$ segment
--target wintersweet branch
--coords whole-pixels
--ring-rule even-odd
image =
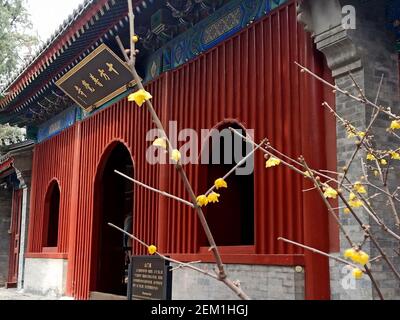
[[[269,151],[264,148],[260,147],[261,151],[268,155],[276,157],[277,153],[281,158],[281,163],[297,173],[310,180],[314,180],[311,175],[305,175],[305,173],[289,163],[282,158],[286,159],[291,162],[292,162],[306,170],[303,164],[287,156],[270,146],[267,147],[275,152],[273,153]],[[368,201],[361,195],[359,195],[363,201],[362,202],[362,206],[366,209],[367,213],[371,215],[374,219],[374,221],[379,221],[373,216],[378,216],[372,207],[368,206]],[[333,178],[325,175],[318,171],[314,170],[310,168],[309,170],[315,175],[327,179],[327,181],[332,182],[339,184],[339,180]],[[381,228],[391,236],[400,241],[400,236],[394,232],[384,224],[377,223]],[[257,146],[256,143],[247,137],[244,136],[233,128],[228,128],[243,139],[254,146]],[[344,189],[349,192],[353,192],[352,188],[347,186],[343,186]],[[340,227],[340,221],[335,213],[334,218]],[[342,226],[341,231],[346,235]],[[333,208],[330,209],[334,212]],[[348,238],[348,236],[345,237]]]
[[[333,85],[307,68],[303,66],[297,62],[294,63],[300,68],[302,72],[305,72],[309,74],[316,79],[322,83],[326,85],[335,91],[339,92],[358,102],[363,103],[372,107],[377,110],[381,107],[378,106],[372,102],[367,99],[357,97],[351,94],[347,91],[342,89],[335,85]],[[382,112],[389,116],[391,118],[395,119],[399,119],[399,116],[398,116],[394,114],[390,111],[383,109]]]
[[[283,241],[290,244],[297,246],[310,251],[327,257],[331,259],[358,269],[367,274],[371,281],[379,296],[381,300],[385,300],[382,293],[368,266],[366,265],[364,266],[364,270],[360,269],[359,266],[358,266],[343,259],[316,249],[287,239],[281,237],[277,239],[279,240],[277,241]]]
[[[337,261],[343,264],[351,266],[354,268],[358,268],[360,267],[352,263],[351,262],[335,256],[316,249],[299,243],[280,237],[279,236],[278,241],[281,241],[297,246],[307,250],[324,256]],[[361,270],[364,272],[365,272],[365,270]]]
[[[144,188],[154,192],[162,195],[169,198],[173,199],[182,203],[193,208],[194,208],[194,205],[190,202],[173,195],[164,191],[162,191],[147,185],[128,176],[122,173],[117,170],[114,170],[114,172],[132,182]]]
[[[237,135],[247,142],[251,144],[255,147],[259,146],[252,140],[247,137],[243,136],[243,135],[233,128],[229,127],[229,131],[230,130]],[[280,159],[283,164],[300,174],[304,174],[305,173],[294,166],[282,159]],[[270,156],[275,157],[276,155],[266,149],[262,147],[258,148],[266,154]]]
[[[355,244],[345,230],[343,225],[340,220],[338,216],[337,217],[329,202],[324,195],[322,191],[322,187],[318,179],[316,178],[312,175],[310,175],[316,187],[317,187],[321,197],[324,201],[329,211],[339,226],[341,231],[344,235],[351,246],[353,248],[357,248],[355,247],[361,248],[362,246],[363,245],[357,246]],[[369,269],[367,265],[364,266],[366,273],[370,279],[374,286],[380,298],[383,300],[383,296],[379,287],[375,279]],[[307,164],[303,157],[301,157],[300,160],[304,165],[307,169],[310,174],[310,169]],[[365,239],[367,238],[366,236]]]
[[[339,184],[339,188],[341,187],[343,183],[356,156],[358,154],[373,125],[378,118],[379,114],[381,113],[383,109],[382,107],[378,107],[371,120],[363,136],[362,136],[360,141],[356,144],[356,148],[353,153],[345,169],[344,175],[341,179]],[[355,85],[363,99],[363,100],[367,100],[367,99],[363,91],[350,72],[350,77],[352,80],[354,85]],[[379,87],[377,93],[375,101],[375,106],[379,98],[381,90],[381,86],[383,82],[383,75],[382,75]],[[324,102],[324,105],[329,107],[330,111],[331,110],[338,118],[339,116],[327,102]]]
[[[201,207],[197,203],[197,198],[179,159],[177,159],[175,168],[181,179],[184,185],[186,190],[190,196],[193,205],[210,246],[212,252],[218,269],[218,280],[222,282],[236,294],[240,299],[249,300],[249,298],[242,289],[233,283],[228,277],[219,251],[210,228]],[[133,77],[137,84],[139,90],[147,93],[137,72],[135,65],[136,61],[136,52],[132,38],[135,34],[134,29],[134,17],[132,5],[129,5],[130,0],[128,2],[131,40],[130,39],[131,53],[130,60],[127,55],[121,41],[117,37],[117,41],[128,64]],[[173,150],[163,125],[155,110],[155,109],[150,99],[145,99],[145,103],[148,111],[149,112],[154,123],[165,139],[167,143],[169,154],[172,156],[176,150]],[[132,54],[133,50],[135,54]]]
[[[344,170],[344,173],[341,178],[339,182],[339,188],[341,187],[349,171],[349,170],[357,155],[361,149],[368,135],[368,134],[376,120],[377,120],[381,110],[381,107],[375,114],[366,130],[360,140],[356,142],[356,148],[350,158]],[[322,105],[328,107],[329,109],[335,116],[337,118],[346,125],[346,123],[333,109],[326,101]]]
[[[383,189],[386,195],[387,193],[388,195],[388,200],[390,204],[391,210],[391,211],[396,222],[397,229],[398,228],[400,228],[400,217],[397,211],[395,204],[393,200],[393,197],[390,192],[389,188],[387,184],[387,176],[389,169],[387,169],[386,174],[386,179],[385,177],[382,170],[381,165],[377,159],[375,158],[376,167],[377,167],[379,174],[379,176],[383,185]]]
[[[161,258],[165,260],[193,270],[201,273],[215,279],[218,279],[217,275],[210,273],[207,271],[192,265],[194,262],[190,263],[186,263],[170,258],[159,252],[157,251],[154,253],[159,256]],[[148,249],[149,249],[150,245],[149,245],[143,241],[131,234],[111,223],[108,223],[109,226],[116,229],[117,230],[128,236],[132,239],[136,241]]]
[[[303,164],[308,172],[311,179],[328,209],[328,211],[331,215],[338,225],[341,231],[345,237],[351,247],[355,247],[354,243],[351,239],[349,235],[346,231],[338,216],[336,214],[331,205],[324,195],[320,181],[313,175],[311,171],[303,157],[301,157],[300,160]]]
[[[307,177],[303,171],[294,166],[297,165],[300,167],[304,170],[305,170],[304,166],[301,163],[282,153],[270,145],[268,145],[268,149],[270,149],[274,152],[272,152],[262,147],[259,148],[259,150],[268,155],[272,157],[276,157],[276,155],[280,155],[280,161],[286,166],[290,169],[300,174],[306,178],[310,179],[310,177]],[[257,147],[257,144],[251,139],[242,135],[242,134],[233,128],[230,127],[229,130],[230,130],[235,134],[242,138],[245,141],[251,144],[255,147]],[[315,170],[312,170],[313,173],[329,180],[332,180],[332,178],[322,173]],[[293,163],[296,165],[293,165],[287,161],[289,161]]]
[[[282,163],[291,169],[299,173],[305,177],[314,181],[315,182],[316,180],[313,174],[310,174],[310,172],[314,173],[321,175],[320,173],[310,169],[305,163],[300,163],[286,156],[285,157],[286,159],[297,164],[306,169],[307,175],[303,172],[297,168],[292,165],[281,159]],[[322,193],[322,197],[327,205],[330,213],[333,213],[333,215],[341,230],[344,234],[349,243],[353,246],[353,242],[347,233],[346,233],[344,228],[339,219],[335,214],[333,209],[323,194]],[[382,294],[370,270],[366,268],[366,273],[369,277],[378,293],[379,296],[383,299]],[[396,270],[391,262],[386,258],[384,253],[382,249],[376,241],[372,239],[374,244],[378,247],[378,249],[391,268],[394,273],[396,273]],[[352,209],[347,200],[345,203],[347,208],[350,210],[357,221],[361,221]],[[233,132],[240,136],[247,141],[251,143],[255,144],[252,140],[242,135],[235,130],[230,128]],[[260,150],[271,156],[275,156],[274,154],[263,148],[260,148]],[[370,236],[369,230],[361,223],[360,225],[365,232]],[[318,182],[316,186],[321,195],[320,185]],[[353,191],[349,188],[347,188],[349,192]]]
[[[254,155],[257,150],[258,150],[266,143],[267,139],[263,139],[259,145],[258,145],[245,157],[235,166],[221,179],[225,180],[230,176],[242,165],[251,157]],[[205,194],[205,196],[208,196],[210,194],[215,190],[216,186],[214,184]]]
[[[343,202],[348,208],[350,212],[360,226],[368,237],[370,238],[372,242],[379,252],[383,259],[387,264],[394,274],[399,281],[400,279],[400,275],[396,268],[392,262],[387,256],[378,242],[372,233],[369,226],[368,226],[364,224],[363,223],[355,212],[352,207],[347,200],[340,191],[339,196]]]
[[[365,164],[363,160],[361,158],[361,166],[363,170],[363,175],[365,178],[365,185],[373,188],[391,198],[399,202],[400,202],[400,200],[397,196],[396,198],[396,193],[397,189],[394,193],[390,193],[386,191],[380,187],[375,184],[371,183],[368,177],[368,175],[365,168]]]

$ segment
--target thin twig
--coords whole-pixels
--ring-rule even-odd
[[[133,39],[133,38],[135,35],[135,16],[133,13],[133,7],[132,0],[128,0],[128,8],[129,16],[130,36],[130,49],[131,47],[130,54],[130,61],[134,66],[134,60],[136,53],[135,46],[135,42]]]
[[[278,241],[283,241],[290,244],[297,246],[310,251],[324,256],[337,261],[343,264],[351,266],[354,268],[358,268],[364,272],[365,274],[365,270],[364,270],[357,265],[353,264],[353,263],[343,259],[335,256],[316,249],[290,240],[280,237],[279,236]]]
[[[147,185],[124,174],[118,171],[119,170],[114,170],[114,172],[128,180],[144,188],[164,196],[175,200],[180,202],[193,208],[196,207],[190,202],[185,200],[171,194],[164,191],[162,191]]]
[[[305,170],[304,166],[301,163],[282,153],[278,150],[274,148],[270,145],[268,145],[268,149],[272,150],[273,152],[261,147],[260,150],[266,154],[270,156],[277,157],[278,154],[281,162],[286,166],[296,172],[302,175],[306,178],[310,179],[310,177],[305,176],[304,172],[288,162],[289,161],[300,167],[304,170]],[[230,130],[234,133],[240,137],[245,141],[251,144],[255,147],[258,145],[251,139],[243,135],[235,129],[230,127],[229,130]],[[313,174],[317,175],[329,180],[332,180],[332,178],[316,170],[312,170]]]
[[[366,273],[369,277],[377,293],[381,300],[384,300],[383,294],[382,293],[378,285],[378,284],[373,276],[371,271],[369,267],[370,266],[365,265],[365,271]]]
[[[155,254],[157,255],[161,258],[167,261],[178,264],[190,269],[194,270],[203,274],[211,277],[218,280],[218,276],[200,268],[194,266],[190,263],[185,263],[168,257],[157,251]],[[122,229],[115,225],[111,223],[108,223],[108,225],[123,233],[147,248],[147,249],[151,246],[146,243],[138,238]]]
[[[376,261],[378,261],[383,257],[379,255],[380,256],[375,257],[371,259],[370,258],[370,263],[372,263]]]
[[[235,166],[225,175],[224,175],[222,179],[225,180],[231,175],[242,165],[251,157],[253,156],[255,152],[261,148],[265,143],[268,140],[266,139],[265,139],[261,141],[259,145],[255,148],[245,157]],[[212,192],[215,190],[216,186],[214,185],[204,194],[207,196]]]
[[[278,240],[300,247],[310,251],[327,257],[331,259],[350,266],[360,269],[361,271],[367,274],[374,286],[381,300],[384,300],[383,296],[376,281],[373,276],[367,265],[365,265],[363,269],[356,265],[350,262],[343,259],[316,249],[308,246],[303,245],[299,243],[283,238],[278,238]]]
[[[352,215],[361,227],[366,234],[367,235],[368,235],[372,242],[378,250],[383,259],[388,265],[390,269],[391,269],[398,280],[400,280],[400,275],[396,268],[387,256],[378,242],[375,238],[371,231],[369,226],[364,225],[363,223],[354,211],[353,209],[348,202],[341,192],[338,192],[339,196],[341,199],[349,209]]]
[[[362,147],[366,138],[367,138],[368,134],[379,115],[382,108],[380,108],[375,114],[367,128],[364,135],[361,138],[356,144],[356,148],[350,158],[345,168],[345,170],[344,174],[341,178],[339,184],[339,188],[343,186],[342,185],[349,171],[351,166]],[[324,102],[323,105],[328,107],[334,115],[340,118],[340,117],[327,102]]]
[[[377,109],[381,108],[375,104],[367,99],[360,98],[355,96],[344,90],[335,85],[333,85],[321,77],[317,75],[307,68],[296,62],[295,63],[302,71],[307,73],[322,83],[326,85],[335,91],[339,92],[358,102],[363,103]],[[391,118],[397,119],[400,117],[385,109],[381,111]]]
[[[310,177],[314,185],[317,189],[326,206],[328,209],[328,211],[334,219],[338,225],[341,231],[345,237],[351,247],[355,247],[355,245],[351,239],[349,235],[345,229],[338,216],[333,209],[331,205],[324,195],[324,193],[322,189],[322,186],[319,180],[318,181],[312,173],[311,175],[311,170],[303,157],[300,157],[300,160],[303,164],[307,171],[308,172],[310,173]]]
[[[183,264],[180,264],[173,268],[171,268],[171,271],[175,271],[180,269],[186,267],[186,265],[190,265],[202,263],[202,261],[200,260],[196,261],[194,261]]]
[[[281,153],[272,147],[268,146],[269,149],[274,150],[274,152],[282,156],[281,161],[283,165],[287,166],[290,169],[303,176],[303,177],[312,181],[314,179],[310,176],[306,176],[304,172],[300,170],[286,161],[282,159],[283,158],[287,159],[288,161],[292,162],[306,170],[303,164]],[[363,206],[367,211],[382,228],[386,232],[398,240],[400,239],[400,236],[391,230],[385,225],[380,223],[376,219],[377,215],[372,213],[375,211],[368,205],[368,201],[361,195],[360,196],[363,201]],[[240,137],[254,146],[258,146],[255,142],[249,138],[244,136],[239,132],[232,128],[228,128],[233,132]],[[310,169],[313,174],[319,176],[329,179],[328,181],[334,181],[335,183],[339,183],[339,181],[334,179],[331,177],[325,175],[318,171]],[[272,156],[276,157],[277,155],[261,147],[260,150],[266,154]],[[348,186],[343,186],[345,190],[349,192],[353,192],[352,188],[346,187]],[[336,220],[340,227],[340,221],[337,220],[337,216],[335,220]],[[344,229],[342,226],[341,231],[342,229],[342,233]]]

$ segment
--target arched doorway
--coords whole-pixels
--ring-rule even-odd
[[[95,181],[93,232],[91,274],[91,291],[99,292],[117,295],[126,295],[126,274],[127,266],[126,255],[127,251],[126,244],[126,237],[118,231],[108,226],[108,222],[127,229],[132,229],[133,225],[133,184],[115,173],[115,169],[129,176],[133,177],[133,162],[130,153],[123,143],[115,143],[109,147],[99,165]]]

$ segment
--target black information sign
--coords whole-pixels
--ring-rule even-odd
[[[104,43],[97,48],[76,66],[55,83],[61,89],[79,105],[88,112],[102,105],[125,91],[128,86],[133,86],[133,77],[127,65],[108,47]]]
[[[172,296],[172,273],[170,270],[169,262],[162,259],[157,256],[132,256],[129,269],[128,292],[128,300],[171,300]]]

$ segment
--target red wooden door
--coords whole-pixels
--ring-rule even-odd
[[[7,287],[16,287],[18,279],[18,269],[19,259],[20,239],[21,223],[22,205],[22,198],[23,190],[15,190],[13,194],[12,213],[11,219],[10,236],[9,262],[9,269]]]

